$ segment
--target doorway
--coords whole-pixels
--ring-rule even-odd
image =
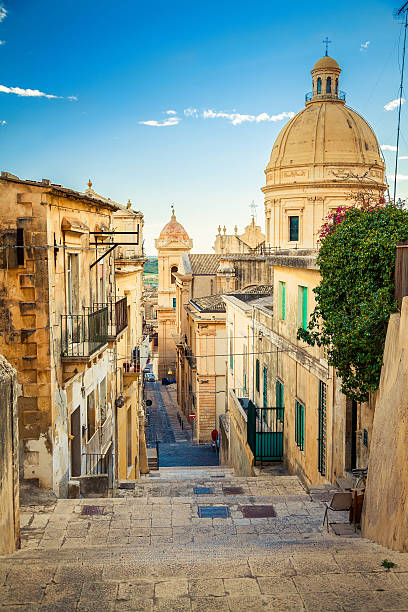
[[[347,400],[346,409],[346,421],[345,444],[345,470],[350,472],[357,467],[357,433],[358,411],[358,406],[356,400]]]
[[[71,476],[81,476],[81,438],[80,415],[80,407],[78,407],[71,413],[71,434],[73,437],[71,441]]]

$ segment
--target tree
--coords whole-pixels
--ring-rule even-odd
[[[321,242],[317,260],[322,278],[319,286],[315,288],[316,306],[311,316],[307,330],[298,329],[298,337],[312,345],[327,346],[329,364],[335,367],[342,381],[342,392],[356,401],[367,401],[370,393],[378,388],[388,321],[391,314],[398,309],[394,294],[395,247],[398,242],[408,241],[408,211],[381,201],[379,205],[365,204],[348,208],[342,206],[329,216],[321,231]]]

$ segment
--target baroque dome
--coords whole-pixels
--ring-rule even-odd
[[[370,125],[355,111],[345,105],[345,94],[339,88],[339,75],[341,71],[336,61],[326,55],[316,63],[312,71],[313,83],[313,91],[306,95],[306,107],[302,110],[283,127],[274,144],[266,171],[266,186],[300,183],[321,182],[344,180],[348,174],[351,179],[369,181],[383,186],[385,167],[377,139]]]
[[[173,211],[170,220],[164,227],[160,233],[159,239],[167,239],[172,238],[183,241],[188,241],[189,237],[184,227],[178,222]]]
[[[330,68],[335,69],[340,71],[340,68],[336,60],[328,56],[324,56],[317,61],[313,69],[314,70]]]

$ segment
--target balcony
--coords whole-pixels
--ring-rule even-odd
[[[314,92],[309,92],[305,94],[305,102],[310,102],[312,99],[317,101],[332,100],[336,100],[336,99],[344,101],[346,100],[346,93],[343,91],[339,90],[338,94],[334,93],[330,93],[314,94]]]
[[[105,307],[91,312],[87,309],[83,314],[75,314],[61,315],[61,353],[62,357],[70,361],[86,361],[108,342],[108,308]]]
[[[190,348],[186,346],[185,351],[185,356],[191,369],[197,369],[197,365],[196,358]]]
[[[118,300],[110,300],[105,303],[94,303],[92,307],[88,308],[89,313],[93,313],[106,308],[108,313],[108,341],[114,341],[128,325],[127,312],[127,298],[123,297]]]

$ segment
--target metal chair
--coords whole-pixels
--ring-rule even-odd
[[[330,502],[324,502],[326,507],[323,522],[323,526],[327,518],[327,530],[329,533],[329,526],[328,511],[349,511],[352,505],[352,492],[335,492]]]

